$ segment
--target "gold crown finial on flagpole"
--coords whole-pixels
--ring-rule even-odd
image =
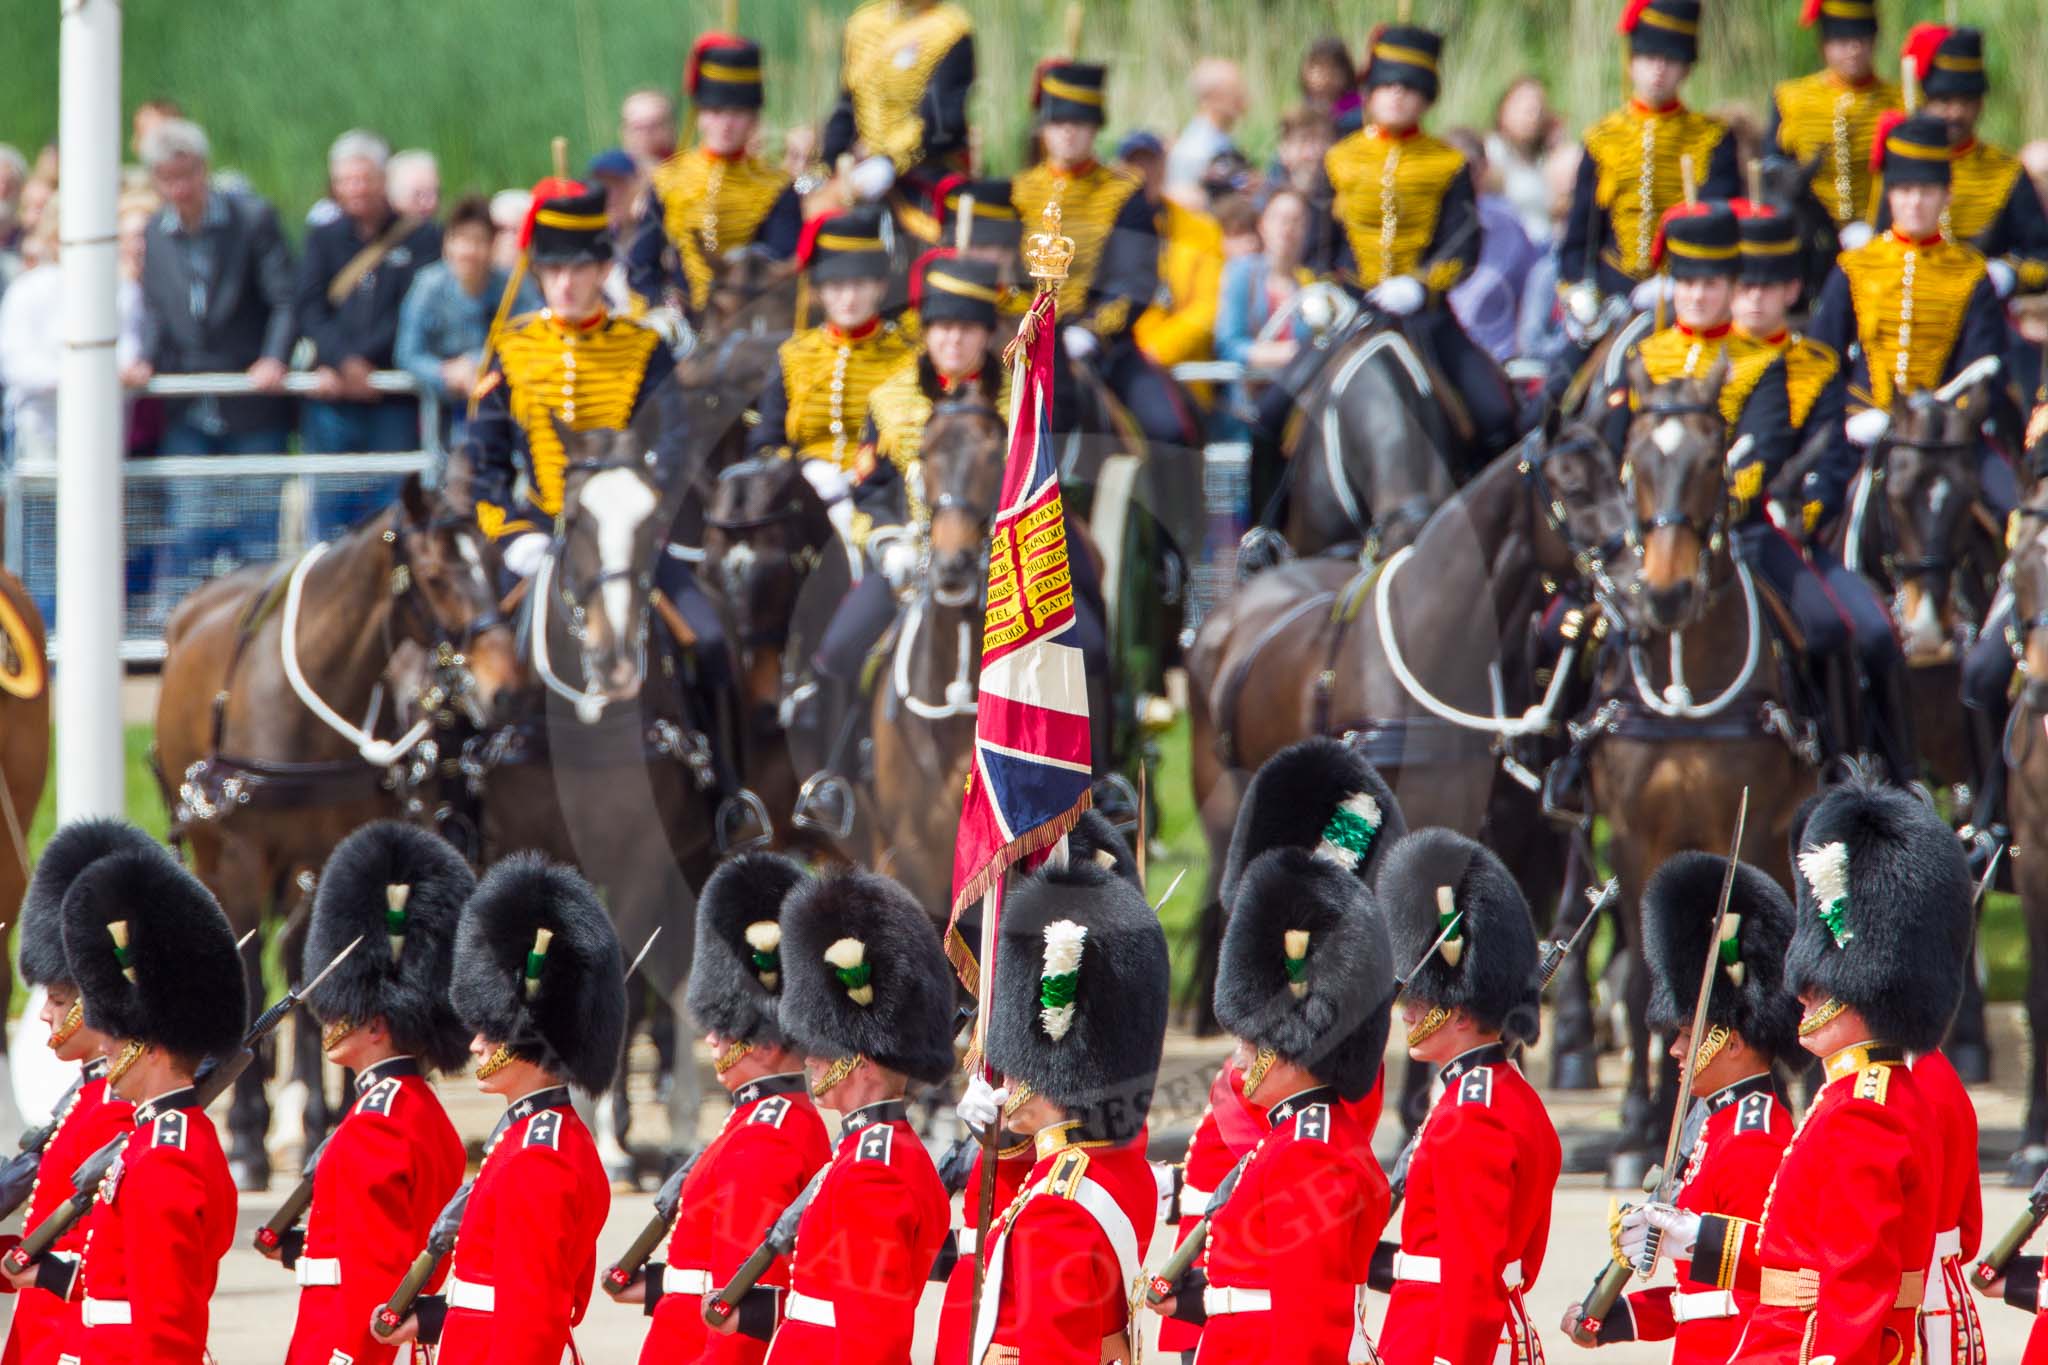
[[[1072,238],[1063,235],[1061,209],[1058,201],[1048,201],[1043,208],[1040,231],[1029,236],[1024,245],[1023,254],[1030,276],[1039,282],[1040,292],[1054,290],[1067,279],[1075,253],[1075,244]]]
[[[568,172],[568,139],[563,136],[556,136],[551,141],[551,152],[554,177],[566,180]]]

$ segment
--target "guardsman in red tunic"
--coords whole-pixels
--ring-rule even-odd
[[[975,1261],[981,1224],[979,1215],[983,1156],[978,1143],[961,1194],[959,1216],[950,1256],[943,1250],[934,1267],[933,1278],[943,1278],[945,1286],[935,1361],[940,1365],[962,1365],[969,1360],[975,1317]],[[1011,1116],[1003,1112],[1006,1097],[984,1079],[979,1068],[971,1066],[967,1090],[956,1109],[970,1141],[991,1122],[998,1122],[996,1175],[989,1205],[991,1222],[1010,1206],[1029,1181],[1038,1159],[1032,1133],[1017,1130]],[[1092,862],[1119,875],[1141,890],[1136,863],[1127,843],[1099,809],[1085,810],[1068,836],[1068,862]]]
[[[1911,793],[1857,779],[1829,791],[1797,835],[1795,931],[1786,961],[1787,981],[1803,1005],[1801,1044],[1824,1062],[1825,1078],[1788,1146],[1758,1220],[1649,1203],[1630,1218],[1661,1230],[1662,1250],[1689,1262],[1686,1290],[1753,1290],[1759,1299],[1731,1361],[1879,1365],[1915,1359],[1927,1268],[1933,1257],[1942,1177],[1940,1124],[1906,1063],[1907,1052],[1938,1046],[1956,1006],[1969,960],[1972,888],[1961,848],[1939,816]]]
[[[1020,1191],[992,1222],[970,1360],[975,1365],[1095,1365],[1136,1360],[1138,1349],[1131,1300],[1158,1210],[1158,1189],[1144,1152],[1146,1127],[1165,1035],[1171,970],[1164,932],[1135,880],[1116,872],[1114,854],[1089,855],[1012,880],[1006,893],[986,1017],[988,1062],[1001,1077],[1006,1122],[1033,1135],[1035,1161]]]
[[[342,1355],[359,1365],[385,1365],[398,1349],[371,1334],[370,1318],[408,1268],[439,1212],[463,1181],[467,1160],[464,1147],[426,1076],[429,1069],[446,1074],[459,1070],[466,1057],[467,1033],[448,1000],[452,949],[462,905],[477,883],[467,863],[447,841],[408,823],[383,821],[361,827],[337,846],[320,874],[307,932],[304,972],[315,977],[360,935],[366,941],[314,989],[307,1004],[321,1023],[326,1059],[354,1074],[355,1098],[308,1171],[312,1186],[305,1227],[257,1249],[291,1268],[302,1291],[286,1365],[328,1365]]]
[[[68,1267],[51,1257],[33,1272],[37,1283],[79,1303],[62,1355],[85,1365],[190,1365],[205,1356],[211,1296],[235,1231],[236,1191],[216,1131],[198,1101],[194,1077],[202,1059],[230,1054],[240,1043],[247,1016],[247,988],[233,933],[213,896],[159,845],[109,853],[84,868],[65,895],[62,910],[64,953],[84,999],[84,1024],[102,1035],[112,1095],[137,1106],[126,1143],[99,1187],[78,1260]]]
[[[1394,971],[1386,924],[1369,885],[1381,848],[1399,848],[1400,815],[1385,785],[1353,749],[1319,738],[1276,753],[1252,780],[1233,835],[1222,889],[1230,916],[1218,963],[1217,1019],[1238,1039],[1234,1055],[1246,1102],[1260,1111],[1261,1136],[1210,1198],[1205,1263],[1180,1281],[1160,1312],[1203,1325],[1199,1359],[1245,1365],[1284,1358],[1330,1365],[1371,1358],[1359,1328],[1359,1297],[1391,1202],[1387,1181],[1372,1153],[1371,1134],[1348,1109],[1372,1090],[1386,1044]]]
[[[682,1186],[665,1262],[649,1263],[644,1280],[616,1296],[623,1301],[641,1300],[652,1320],[640,1358],[644,1365],[686,1361],[734,1365],[760,1365],[774,1326],[773,1295],[753,1299],[736,1335],[708,1333],[701,1314],[702,1298],[725,1283],[762,1241],[773,1221],[831,1156],[831,1144],[802,1072],[802,1061],[776,1022],[781,983],[779,910],[787,896],[810,880],[798,865],[773,853],[749,853],[730,858],[716,869],[697,900],[697,932],[685,1002],[706,1033],[715,1073],[734,1105],[715,1138],[703,1149]],[[787,1288],[787,1266],[779,1263],[761,1278],[764,1288]]]
[[[60,1060],[81,1065],[81,1072],[55,1108],[22,1223],[23,1234],[32,1231],[71,1194],[70,1173],[106,1143],[134,1126],[132,1105],[112,1095],[106,1082],[105,1036],[86,1026],[79,988],[64,951],[61,911],[63,897],[78,874],[103,855],[155,844],[142,830],[120,821],[87,818],[60,829],[42,852],[23,900],[18,931],[20,973],[25,985],[45,989],[42,1019],[52,1027],[48,1045]],[[32,1286],[19,1292],[0,1365],[54,1365],[78,1319],[78,1304]],[[79,1224],[54,1244],[50,1275],[66,1278],[84,1245],[85,1229]],[[10,1248],[19,1238],[0,1239],[0,1252]]]
[[[1712,941],[1726,858],[1698,851],[1677,854],[1652,875],[1642,900],[1644,962],[1650,975],[1650,1027],[1672,1034],[1671,1056],[1693,1062],[1688,1089],[1695,1098],[1682,1125],[1678,1208],[1756,1220],[1795,1124],[1772,1079],[1773,1064],[1796,1062],[1800,1004],[1783,985],[1783,962],[1795,925],[1792,905],[1776,881],[1752,865],[1737,866],[1723,937]],[[1601,1323],[1596,1343],[1672,1340],[1674,1365],[1720,1365],[1731,1354],[1757,1301],[1753,1290],[1700,1290],[1687,1285],[1687,1263],[1673,1259],[1677,1283],[1629,1292]],[[1703,1038],[1694,1043],[1693,1022],[1703,968],[1710,950],[1716,958]],[[1620,1239],[1614,1253],[1638,1264],[1646,1238],[1639,1229]],[[1577,1304],[1563,1322],[1568,1334],[1578,1326]]]
[[[1391,1257],[1391,1297],[1377,1347],[1386,1364],[1536,1365],[1543,1353],[1523,1300],[1542,1267],[1562,1150],[1540,1098],[1509,1057],[1510,1040],[1534,1041],[1539,1019],[1538,951],[1526,902],[1511,875],[1490,850],[1447,830],[1429,829],[1410,834],[1392,848],[1375,884],[1389,924],[1396,962],[1404,968],[1419,959],[1448,927],[1450,934],[1408,982],[1401,1013],[1411,1058],[1439,1066],[1442,1090],[1418,1131],[1408,1173],[1399,1248]],[[1384,1283],[1382,1264],[1375,1264],[1374,1286]]]
[[[609,1087],[625,1036],[624,962],[610,920],[592,888],[575,872],[532,854],[515,854],[492,866],[463,907],[456,935],[450,997],[468,1030],[479,1089],[509,1101],[469,1190],[443,1296],[424,1297],[387,1340],[438,1342],[438,1365],[553,1365],[580,1360],[571,1337],[588,1304],[596,1273],[596,1241],[610,1207],[610,1187],[591,1135],[571,1105],[570,1085],[599,1096]]]
[[[1934,1260],[1928,1266],[1927,1294],[1922,1306],[1922,1361],[1929,1365],[1986,1365],[1986,1346],[1982,1325],[1966,1279],[1981,1244],[1983,1219],[1976,1110],[1962,1081],[1946,1054],[1937,1049],[1913,1054],[1909,1063],[1916,1085],[1934,1113],[1940,1130],[1939,1183]]]
[[[1312,851],[1321,846],[1332,813],[1349,800],[1359,816],[1362,848],[1351,867],[1369,885],[1384,854],[1407,830],[1406,822],[1392,790],[1356,749],[1333,740],[1316,738],[1292,746],[1268,759],[1253,777],[1240,804],[1239,826],[1244,832],[1244,847],[1233,847],[1219,890],[1223,903],[1232,904],[1238,884],[1256,854],[1287,843]],[[1177,1245],[1203,1215],[1219,1183],[1270,1132],[1265,1113],[1273,1106],[1248,1100],[1244,1065],[1234,1056],[1225,1061],[1210,1089],[1209,1101],[1181,1164],[1163,1169],[1167,1223],[1177,1226]],[[1203,1342],[1204,1326],[1192,1300],[1182,1308],[1186,1316],[1167,1318],[1158,1325],[1158,1346],[1162,1351],[1195,1352]],[[1381,1110],[1383,1074],[1375,1073],[1364,1095],[1339,1101],[1351,1124],[1370,1144]],[[1194,1261],[1197,1272],[1205,1265],[1205,1256]]]
[[[801,1214],[779,1325],[767,1356],[772,1365],[908,1365],[919,1297],[948,1227],[947,1199],[931,1159],[906,1119],[905,1095],[912,1081],[935,1086],[953,1075],[954,975],[929,917],[902,886],[871,873],[851,873],[808,885],[785,900],[781,915],[781,1026],[804,1055],[814,1098],[843,1115],[837,1143]]]

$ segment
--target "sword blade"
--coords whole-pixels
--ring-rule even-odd
[[[1186,869],[1182,868],[1175,876],[1164,893],[1152,907],[1155,914],[1172,898],[1186,875]]]
[[[1676,1179],[1675,1163],[1682,1132],[1684,1114],[1691,1098],[1690,1084],[1705,1028],[1715,970],[1719,956],[1721,938],[1730,903],[1746,821],[1750,790],[1745,786],[1742,793],[1709,941],[1693,1016],[1691,1038],[1678,1082],[1674,1110],[1664,1163],[1667,1182]]]
[[[1456,910],[1451,919],[1444,927],[1435,940],[1413,965],[1407,973],[1395,979],[1395,995],[1396,999],[1431,956],[1435,954],[1458,928],[1462,922],[1463,909]]]
[[[358,935],[327,964],[316,976],[292,993],[297,998],[302,999],[330,974],[363,942],[365,935]]]
[[[656,940],[662,932],[662,927],[657,925],[627,968],[625,974],[625,979],[630,980],[647,956]]]

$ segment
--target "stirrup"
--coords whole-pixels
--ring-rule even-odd
[[[854,795],[851,786],[843,776],[826,769],[813,774],[801,786],[793,808],[792,823],[799,828],[837,840],[848,839],[853,831],[855,816]]]
[[[767,847],[774,838],[773,823],[764,801],[750,789],[742,787],[719,803],[714,815],[714,843],[721,854]],[[751,827],[756,832],[744,833]],[[745,833],[745,838],[735,837]]]

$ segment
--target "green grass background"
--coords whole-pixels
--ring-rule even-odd
[[[124,110],[151,96],[174,96],[211,131],[220,165],[238,167],[296,217],[324,189],[324,147],[344,128],[373,125],[399,146],[425,146],[440,154],[449,190],[500,188],[545,174],[551,136],[569,137],[573,166],[614,141],[619,98],[640,85],[674,89],[689,40],[723,12],[708,0],[384,0],[133,0],[125,7]],[[1373,25],[1396,17],[1387,0],[1093,0],[1085,9],[1083,54],[1112,64],[1110,136],[1140,125],[1171,132],[1190,112],[1183,79],[1196,56],[1226,53],[1245,63],[1255,94],[1244,140],[1263,155],[1279,116],[1296,98],[1295,62],[1309,39],[1334,31],[1359,48]],[[1446,84],[1436,122],[1486,124],[1502,86],[1525,70],[1545,76],[1573,129],[1598,116],[1620,93],[1619,0],[1414,0],[1414,18],[1448,32]],[[986,160],[998,172],[1014,168],[1025,132],[1031,65],[1061,48],[1067,0],[964,0],[979,27],[976,111]],[[1702,61],[1688,95],[1699,108],[1740,100],[1762,114],[1770,83],[1817,65],[1815,37],[1796,26],[1797,0],[1717,0],[1709,6]],[[836,89],[837,29],[855,0],[741,0],[741,28],[765,44],[772,125],[823,119]],[[2009,143],[2048,131],[2048,85],[2020,75],[2048,69],[2048,30],[2039,0],[1972,0],[1960,10],[1988,33],[1995,99],[1987,132]],[[0,85],[0,138],[33,149],[56,135],[59,5],[17,0],[7,22],[11,77]],[[1897,43],[1910,22],[1944,17],[1948,0],[1887,0],[1884,71],[1895,71]]]

